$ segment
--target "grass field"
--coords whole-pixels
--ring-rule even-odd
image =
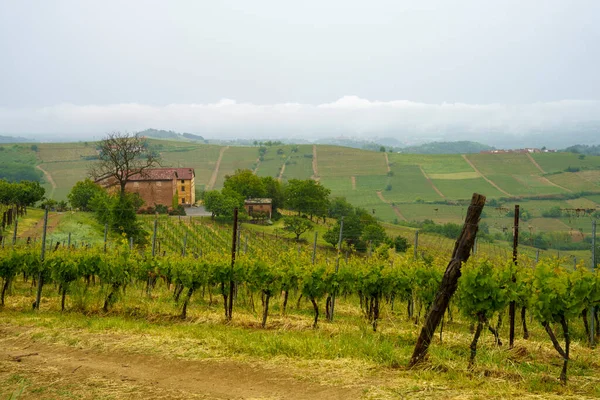
[[[580,155],[572,153],[535,153],[531,155],[537,163],[543,168],[546,173],[562,171],[570,167],[575,168],[586,168],[597,169],[600,165],[600,156],[585,156],[581,160]]]
[[[169,167],[191,167],[195,169],[195,180],[197,185],[200,184],[207,185],[213,172],[219,155],[220,147],[212,145],[203,145],[201,146],[196,146],[192,149],[182,148],[178,147],[167,150],[163,150],[161,154],[164,166]]]
[[[442,155],[408,154],[389,153],[388,158],[391,165],[421,165],[427,174],[448,174],[471,173],[474,171],[460,155]]]
[[[358,149],[334,146],[317,146],[318,170],[321,177],[349,176],[370,175],[385,175],[387,171],[384,153],[379,152],[365,151]]]
[[[530,340],[522,340],[518,328],[515,348],[497,347],[491,334],[485,330],[479,342],[476,364],[469,369],[470,322],[455,310],[452,320],[445,319],[443,337],[436,332],[427,361],[419,369],[406,368],[421,325],[407,319],[405,303],[397,301],[393,309],[390,302],[381,303],[381,319],[376,334],[362,314],[357,298],[340,296],[337,301],[336,318],[333,323],[321,322],[318,329],[310,329],[311,305],[305,299],[296,307],[297,294],[293,293],[287,313],[282,315],[280,297],[273,297],[267,329],[260,329],[260,313],[253,312],[247,295],[241,291],[236,302],[232,321],[227,323],[223,320],[221,298],[198,291],[192,298],[185,322],[178,318],[180,308],[163,282],[159,281],[151,297],[143,296],[143,284],[131,284],[108,314],[100,310],[104,293],[101,284],[86,286],[84,281],[73,284],[65,312],[60,312],[60,298],[53,288],[46,287],[40,312],[31,312],[30,284],[18,280],[0,315],[0,396],[8,399],[16,390],[21,398],[110,398],[114,399],[151,398],[324,398],[363,399],[431,398],[532,398],[592,398],[600,396],[600,367],[596,361],[600,350],[588,349],[581,321],[576,319],[570,325],[572,345],[568,385],[561,385],[557,379],[561,362],[542,327],[534,322],[529,324]],[[507,339],[508,326],[505,322],[500,331],[501,339]]]
[[[216,183],[214,188],[218,189],[222,188],[226,175],[232,175],[238,169],[253,169],[256,165],[257,160],[259,156],[258,153],[258,148],[248,147],[229,147],[223,156],[220,166]]]

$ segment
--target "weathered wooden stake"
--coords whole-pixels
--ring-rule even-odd
[[[425,357],[434,334],[447,309],[450,300],[457,288],[458,280],[461,274],[461,269],[462,263],[467,261],[470,255],[476,236],[481,213],[485,204],[486,197],[474,192],[465,220],[461,233],[455,244],[453,253],[442,280],[440,287],[432,304],[421,331],[408,366],[411,367],[422,361]]]
[[[514,223],[513,246],[513,255],[512,259],[515,266],[517,265],[518,261],[518,250],[519,228],[519,205],[515,205],[514,216]],[[515,329],[516,305],[516,302],[514,300],[509,303],[509,317],[510,321],[509,336],[509,348],[513,349],[514,345]],[[516,283],[516,278],[513,274],[512,281]]]
[[[235,263],[237,249],[238,231],[238,210],[237,206],[234,210],[232,242],[231,265],[231,273],[232,273],[230,282],[228,302],[226,316],[226,318],[229,322],[232,318],[233,301],[234,291],[234,285],[233,274]]]
[[[41,299],[42,290],[43,284],[43,265],[45,257],[46,239],[47,230],[48,214],[48,208],[46,207],[44,215],[44,220],[42,236],[41,253],[41,262],[40,271],[38,275],[38,283],[36,295],[36,300],[34,304],[34,309],[39,310]]]

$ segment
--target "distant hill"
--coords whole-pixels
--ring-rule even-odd
[[[476,142],[468,141],[458,141],[454,142],[433,142],[415,146],[410,146],[397,150],[402,153],[419,154],[459,154],[478,153],[482,151],[493,150],[496,148]]]
[[[146,130],[138,132],[139,135],[157,139],[180,140],[189,140],[200,141],[204,142],[206,140],[201,136],[189,133],[183,133],[183,134],[172,131],[159,130],[155,129],[146,129]]]
[[[19,143],[34,142],[34,140],[29,139],[21,137],[6,136],[0,135],[0,143]]]

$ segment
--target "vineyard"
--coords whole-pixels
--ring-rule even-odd
[[[125,238],[107,246],[73,245],[57,242],[46,246],[43,257],[41,242],[4,246],[0,251],[1,303],[4,310],[40,309],[40,312],[69,311],[106,315],[139,313],[140,306],[145,305],[148,315],[170,315],[173,321],[189,319],[201,312],[220,313],[222,322],[230,324],[253,315],[256,322],[248,329],[271,329],[272,319],[293,318],[299,329],[313,328],[317,333],[324,326],[357,324],[354,329],[369,325],[370,335],[389,334],[400,326],[407,326],[414,331],[424,320],[437,293],[448,261],[447,257],[422,254],[398,254],[385,248],[363,254],[354,253],[346,254],[298,245],[291,241],[274,241],[272,237],[246,231],[237,235],[233,255],[231,227],[185,219],[163,217],[142,219],[149,231],[160,231],[147,247],[139,248]],[[481,334],[488,330],[492,335],[494,348],[507,349],[507,311],[512,302],[520,312],[519,327],[524,340],[534,331],[537,341],[549,343],[556,351],[552,366],[560,360],[560,369],[547,367],[567,383],[568,365],[582,355],[572,353],[572,343],[582,343],[577,348],[581,353],[598,338],[598,315],[590,311],[600,306],[600,278],[582,264],[565,267],[563,260],[552,258],[536,260],[521,255],[516,264],[503,257],[473,256],[463,267],[457,290],[443,319],[435,347],[444,348],[444,338],[468,330],[469,340],[463,340],[462,349],[453,348],[455,362],[462,358],[469,371],[477,369],[477,355]],[[390,341],[383,346],[393,346],[390,352],[375,351],[374,361],[385,367],[397,368],[409,361],[395,352],[412,344]],[[574,379],[586,376],[590,371],[578,364]]]

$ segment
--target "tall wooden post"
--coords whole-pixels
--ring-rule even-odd
[[[312,260],[312,264],[314,265],[316,261],[317,240],[318,236],[318,231],[315,231],[313,249]]]
[[[513,254],[512,260],[515,266],[517,265],[518,261],[518,250],[519,228],[519,211],[520,213],[519,205],[515,205],[514,215]],[[509,317],[510,321],[509,338],[509,348],[514,348],[515,326],[516,303],[514,300],[509,303]],[[513,274],[512,281],[516,283],[516,278]]]
[[[108,228],[108,224],[105,224],[104,231],[104,250],[105,254],[107,250],[107,242]]]
[[[596,264],[596,220],[592,220],[592,251],[591,268],[592,272],[595,272]],[[593,305],[590,309],[590,346],[594,348],[595,342],[594,344],[595,338],[595,316],[596,311]]]
[[[227,308],[226,319],[230,321],[232,318],[234,287],[235,283],[233,279],[233,275],[235,263],[237,249],[238,231],[238,207],[234,208],[233,229],[232,240],[231,263],[231,275],[229,291],[228,303]]]
[[[470,256],[477,232],[481,213],[485,204],[486,197],[474,192],[465,220],[461,233],[455,244],[453,253],[442,280],[440,287],[432,304],[421,331],[408,366],[411,367],[423,360],[427,353],[429,346],[437,328],[446,311],[450,300],[457,288],[458,280],[461,275],[461,269],[462,263],[467,261]]]
[[[158,221],[156,218],[154,221],[153,233],[152,242],[152,257],[156,256],[155,255],[156,248],[157,234]]]
[[[335,272],[338,273],[339,269],[340,258],[342,242],[343,234],[343,228],[344,218],[342,215],[340,223],[340,229],[338,243],[338,250],[337,254]],[[334,290],[331,297],[331,307],[330,322],[333,321],[334,317],[334,313],[336,293],[335,288]]]
[[[48,209],[46,206],[44,216],[44,220],[42,236],[41,252],[40,261],[41,261],[39,274],[38,275],[38,282],[36,296],[36,300],[34,305],[34,309],[39,310],[41,299],[42,290],[43,284],[43,266],[45,258],[46,240],[47,229],[48,217]]]
[[[12,242],[13,248],[16,244],[18,228],[18,219],[15,213],[14,222],[14,230],[13,235]]]
[[[416,260],[418,257],[418,243],[419,231],[417,230],[415,231],[414,246],[414,259]]]

